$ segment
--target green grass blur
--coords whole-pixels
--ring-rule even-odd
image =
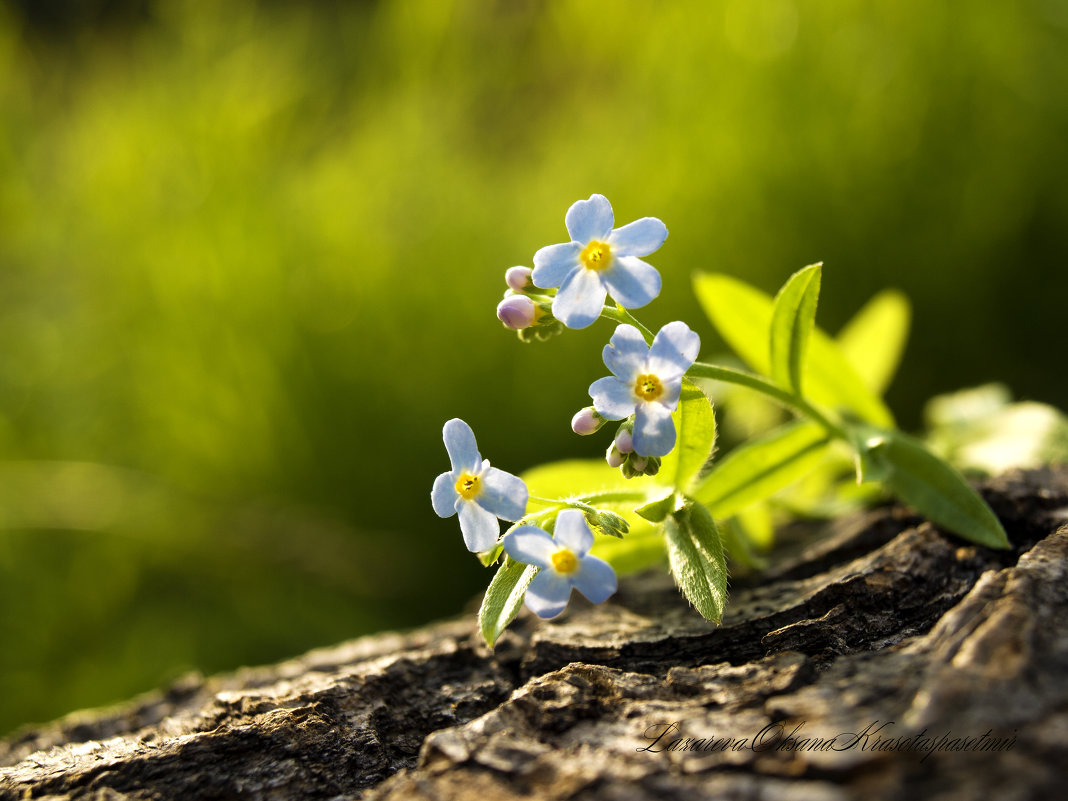
[[[564,237],[564,210],[595,191],[610,197],[620,223],[649,214],[664,219],[672,235],[655,258],[666,288],[641,317],[653,326],[681,317],[703,334],[705,355],[721,348],[689,291],[693,270],[727,271],[770,291],[805,263],[825,261],[819,323],[833,332],[878,288],[898,286],[914,301],[914,334],[889,400],[905,426],[916,426],[925,397],[998,378],[1024,397],[1068,407],[1062,311],[1068,292],[1068,2],[966,3],[752,0],[681,3],[503,0],[411,0],[357,3],[155,2],[127,14],[46,26],[23,12],[30,4],[0,5],[0,663],[0,730],[134,694],[194,668],[206,672],[275,659],[380,628],[412,625],[459,611],[489,577],[463,549],[457,524],[432,515],[430,482],[447,464],[439,429],[453,415],[472,424],[485,456],[514,473],[545,460],[598,453],[605,446],[572,436],[567,422],[599,375],[608,325],[525,346],[494,319],[505,269]]]

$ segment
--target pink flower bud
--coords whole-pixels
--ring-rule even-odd
[[[626,454],[632,453],[634,449],[631,431],[624,429],[618,432],[615,438],[615,445],[621,453]]]
[[[521,330],[530,327],[535,321],[536,306],[530,298],[523,295],[512,295],[501,301],[497,307],[497,316],[506,327],[515,330]]]
[[[532,272],[530,268],[522,266],[515,266],[508,269],[505,274],[505,281],[510,288],[518,292],[526,289],[530,284],[530,279]]]
[[[626,458],[626,456],[619,451],[614,444],[608,447],[606,455],[606,461],[610,467],[617,468],[622,466]]]
[[[582,409],[573,416],[571,423],[572,430],[577,434],[584,436],[593,434],[601,428],[606,421],[592,406]]]

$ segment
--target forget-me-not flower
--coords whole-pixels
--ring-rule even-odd
[[[624,420],[634,413],[635,420],[631,437],[634,452],[643,457],[665,456],[675,446],[676,432],[671,416],[679,401],[682,377],[696,359],[700,345],[699,336],[680,320],[666,325],[657,333],[651,346],[647,346],[638,328],[627,324],[619,325],[603,351],[603,361],[614,375],[596,380],[589,389],[595,410],[609,420]]]
[[[617,579],[613,568],[605,561],[588,553],[594,542],[594,537],[581,511],[577,509],[565,509],[558,514],[553,536],[536,526],[521,526],[508,533],[504,540],[504,548],[510,557],[520,562],[535,565],[541,568],[530,583],[525,596],[525,605],[540,618],[551,618],[560,614],[566,606],[573,587],[594,603],[602,603],[617,590]]]
[[[531,281],[539,288],[560,287],[552,306],[553,315],[569,328],[586,328],[600,315],[607,293],[624,308],[639,308],[659,295],[662,280],[656,269],[639,258],[657,250],[669,234],[663,222],[656,218],[646,217],[613,230],[614,216],[610,203],[603,195],[595,194],[588,199],[575,202],[565,214],[565,224],[572,241],[540,248],[535,255]]]
[[[525,513],[528,497],[527,487],[519,477],[490,466],[489,461],[481,459],[473,432],[468,424],[455,417],[444,424],[443,438],[453,469],[438,476],[434,483],[431,497],[434,510],[442,518],[458,514],[464,541],[469,551],[478,553],[495,546],[500,533],[498,518],[510,521],[518,520]]]

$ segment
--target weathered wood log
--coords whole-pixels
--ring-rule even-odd
[[[492,653],[477,640],[473,615],[408,633],[366,637],[283,663],[210,678],[196,677],[113,709],[80,713],[0,742],[0,799],[41,798],[113,799],[318,798],[416,799],[581,798],[628,799],[723,797],[784,799],[1062,797],[1068,761],[1068,468],[1011,473],[987,483],[982,490],[1009,533],[1014,549],[1002,553],[961,543],[899,507],[884,507],[842,521],[751,585],[737,581],[722,626],[709,625],[690,610],[664,574],[627,578],[614,600],[597,608],[573,598],[571,611],[557,623],[536,625],[525,613]]]

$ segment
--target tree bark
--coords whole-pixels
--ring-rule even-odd
[[[1012,551],[995,551],[961,542],[895,505],[834,522],[824,536],[785,558],[756,582],[736,581],[722,626],[714,626],[693,613],[662,572],[625,578],[616,597],[596,608],[574,596],[570,611],[556,623],[539,624],[524,612],[492,653],[479,642],[473,615],[410,632],[369,636],[276,665],[208,678],[195,677],[113,709],[83,712],[0,742],[0,798],[153,799],[494,799],[503,798],[690,799],[701,797],[808,799],[1059,797],[1068,760],[1068,467],[1006,474],[981,488],[1010,535]]]

